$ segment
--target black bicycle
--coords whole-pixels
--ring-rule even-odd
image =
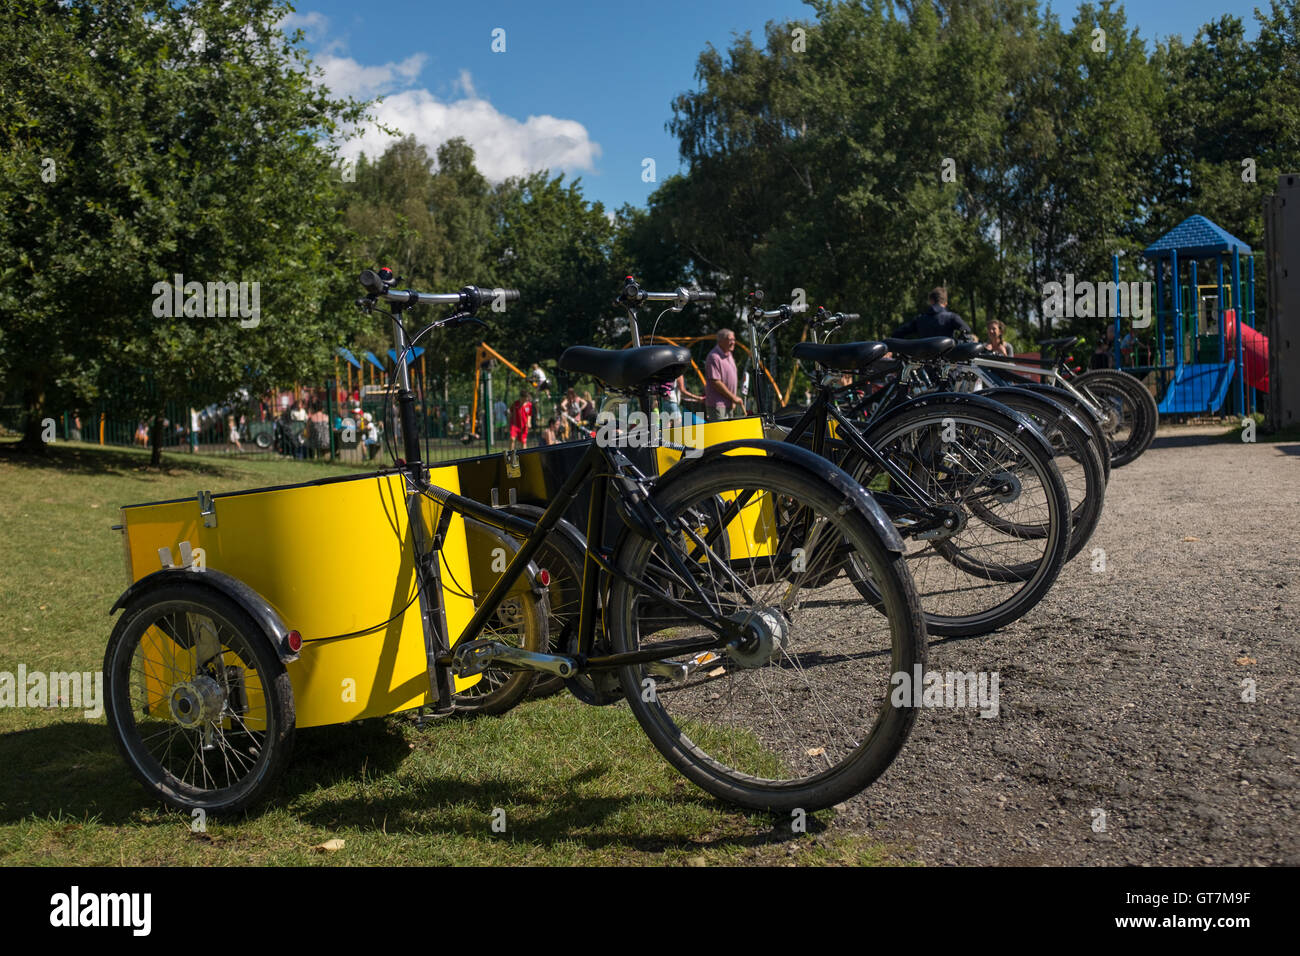
[[[1071,530],[1069,496],[1050,445],[1027,416],[977,394],[943,393],[911,394],[906,388],[876,388],[868,378],[890,351],[921,362],[955,345],[950,339],[832,344],[815,341],[857,316],[820,310],[807,316],[814,340],[795,344],[792,355],[813,365],[815,395],[806,410],[770,413],[786,442],[804,445],[840,465],[873,493],[908,544],[908,562],[922,599],[929,632],[943,636],[971,636],[997,629],[1023,616],[1045,597],[1069,554]],[[789,304],[771,310],[751,309],[751,318],[773,322],[766,335],[798,315]],[[869,576],[859,573],[854,577],[865,597],[875,599]],[[870,405],[870,418],[863,422],[862,411]]]

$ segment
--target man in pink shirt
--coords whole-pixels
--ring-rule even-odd
[[[731,418],[732,414],[743,415],[743,402],[737,394],[737,371],[734,357],[735,337],[733,330],[724,328],[717,331],[717,343],[707,356],[704,370],[706,382],[705,393],[705,410],[706,420],[713,421]]]

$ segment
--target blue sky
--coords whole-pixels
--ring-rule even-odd
[[[708,42],[725,51],[734,36],[748,31],[761,39],[766,21],[812,17],[809,8],[796,0],[663,0],[588,2],[581,0],[482,0],[476,3],[374,1],[360,6],[335,0],[302,0],[290,22],[304,30],[307,45],[334,90],[365,98],[386,95],[377,113],[386,123],[412,133],[429,147],[461,134],[475,147],[479,166],[493,181],[542,167],[581,177],[584,194],[612,209],[626,202],[641,206],[660,181],[679,168],[676,142],[666,129],[674,96],[695,86],[695,61]],[[1230,0],[1130,0],[1124,4],[1129,20],[1147,40],[1180,34],[1189,41],[1201,24],[1229,12],[1245,19],[1248,36],[1255,36],[1253,3]],[[373,132],[345,149],[382,152],[383,138]],[[1051,5],[1065,23],[1073,19],[1078,4],[1057,2]],[[655,182],[643,181],[647,158],[654,161]]]

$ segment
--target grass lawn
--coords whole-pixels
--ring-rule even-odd
[[[206,832],[192,832],[190,817],[154,802],[132,776],[110,740],[106,722],[65,708],[0,708],[0,865],[550,864],[791,865],[908,863],[907,854],[836,830],[832,812],[807,819],[807,833],[792,834],[790,820],[738,812],[716,802],[674,772],[650,745],[624,705],[590,709],[563,695],[523,706],[503,717],[418,723],[403,716],[299,732],[289,769],[269,799],[249,814],[207,821]],[[235,460],[168,454],[160,471],[147,468],[148,452],[60,442],[42,459],[0,448],[0,671],[99,671],[113,620],[107,612],[126,584],[120,536],[111,530],[121,504],[193,496],[200,488],[218,492],[355,472],[355,468],[289,461]],[[315,848],[342,839],[341,850]]]

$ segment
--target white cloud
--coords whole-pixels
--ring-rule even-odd
[[[414,135],[432,154],[440,144],[460,135],[475,149],[475,165],[492,182],[542,169],[571,173],[594,170],[601,151],[581,123],[548,115],[530,116],[522,122],[497,110],[490,102],[476,95],[448,102],[439,101],[424,88],[393,94],[372,109],[378,121],[404,135]],[[373,127],[342,146],[341,153],[352,160],[362,151],[371,157],[381,154],[392,139]]]
[[[329,20],[325,15],[315,11],[306,13],[290,12],[279,22],[279,29],[287,35],[298,29],[302,30],[306,39],[310,42],[315,42],[323,38],[328,28]]]
[[[317,55],[314,61],[324,72],[322,83],[335,96],[350,96],[360,99],[370,99],[411,85],[418,76],[428,59],[425,53],[416,53],[399,62],[391,62],[378,66],[366,66],[349,57],[343,57],[328,53]]]
[[[336,97],[349,96],[362,100],[384,97],[370,109],[378,123],[415,138],[433,154],[439,145],[455,137],[463,137],[474,149],[476,166],[492,182],[543,169],[567,173],[594,172],[602,150],[580,122],[548,115],[533,115],[522,121],[502,113],[476,90],[469,70],[461,69],[443,99],[414,85],[429,58],[420,52],[399,61],[371,67],[341,54],[341,43],[330,42],[312,58],[324,73],[318,81]],[[340,156],[354,161],[361,152],[377,158],[394,140],[373,125],[340,145]],[[328,20],[318,13],[286,16],[284,25],[300,16],[302,21],[292,25],[324,31]]]

